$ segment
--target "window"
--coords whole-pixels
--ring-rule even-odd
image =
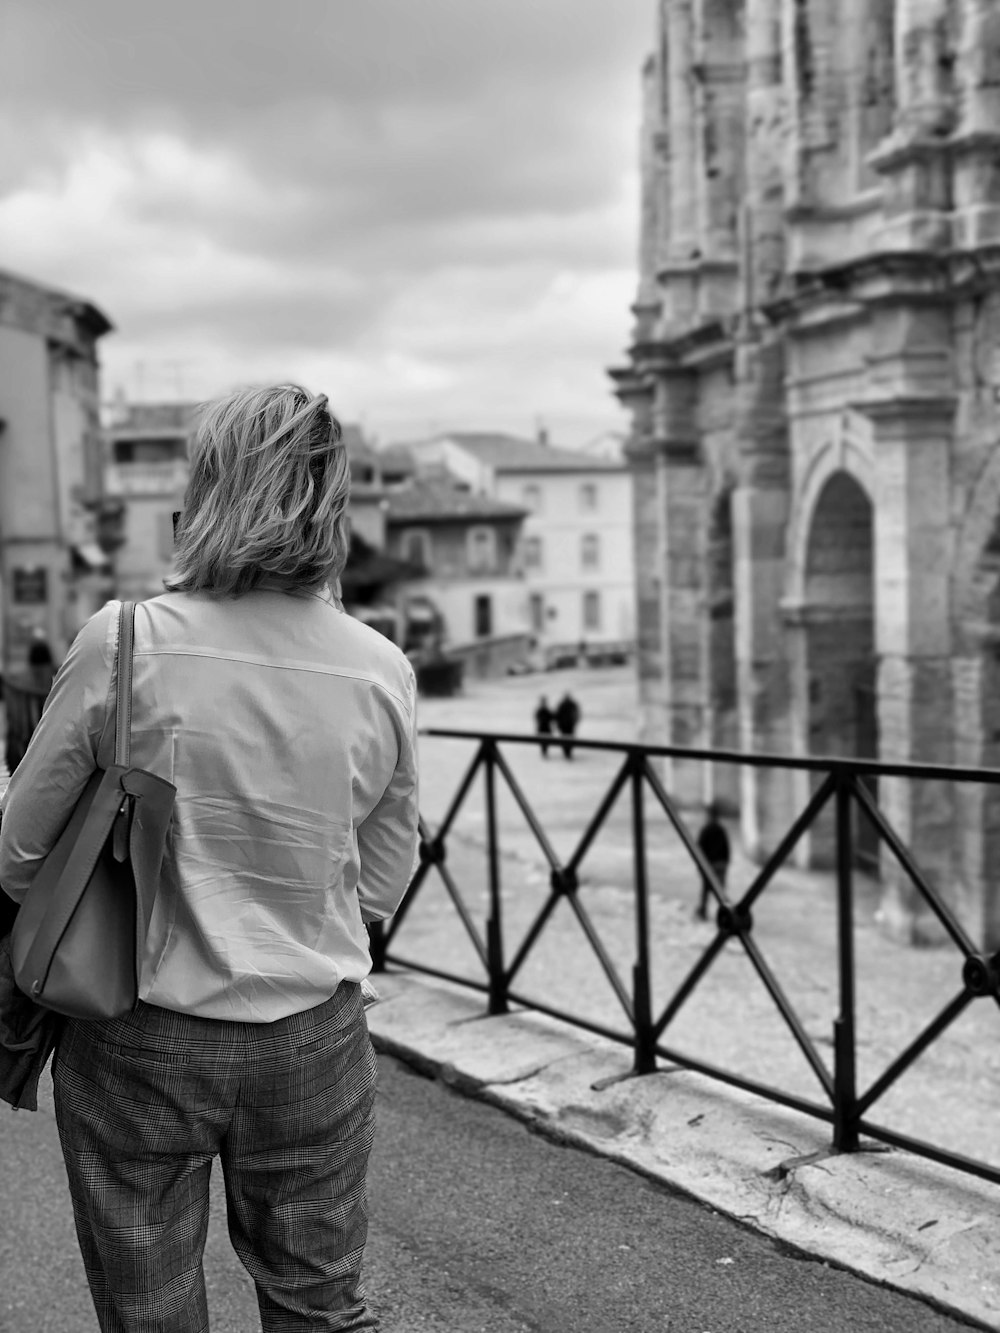
[[[421,529],[407,529],[402,536],[402,558],[409,563],[417,565],[426,570],[430,568],[430,538],[428,533]]]
[[[488,637],[492,634],[492,603],[490,595],[476,595],[474,603],[475,634],[477,638]]]
[[[41,566],[18,566],[13,569],[12,596],[13,602],[19,605],[36,605],[45,604],[48,600],[48,570]]]
[[[537,536],[529,536],[524,539],[524,566],[526,570],[541,570],[543,561],[543,549],[542,538]]]
[[[496,553],[495,532],[490,528],[481,526],[470,529],[468,536],[468,567],[470,573],[489,573],[494,571],[496,566]]]
[[[597,509],[598,505],[598,492],[596,483],[591,482],[581,483],[579,490],[579,506],[582,511],[593,511]]]
[[[116,440],[113,447],[114,460],[117,463],[166,463],[185,456],[185,446],[183,438],[147,438],[135,440]]]
[[[524,506],[534,513],[542,512],[542,495],[541,488],[536,484],[531,483],[524,486],[522,496]]]
[[[545,614],[544,598],[542,594],[532,593],[529,597],[529,613],[532,632],[539,634],[544,630]]]
[[[600,537],[595,534],[584,534],[581,539],[581,567],[586,570],[595,570],[599,568],[600,562]]]
[[[596,591],[588,591],[583,594],[583,625],[585,630],[598,632],[601,628],[601,610],[600,593]]]

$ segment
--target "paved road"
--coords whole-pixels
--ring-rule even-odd
[[[461,1097],[382,1056],[380,1122],[371,1175],[372,1225],[366,1266],[370,1291],[383,1320],[383,1333],[703,1333],[944,1333],[967,1326],[920,1303],[809,1260],[793,1257],[756,1235],[611,1163],[547,1141],[490,1107]],[[72,1232],[66,1191],[51,1115],[5,1114],[0,1126],[0,1333],[96,1333]],[[223,1199],[216,1189],[207,1258],[213,1333],[250,1333],[259,1327],[252,1289],[225,1237]]]
[[[968,1326],[925,1305],[809,1259],[798,1258],[707,1209],[611,1163],[543,1139],[491,1107],[465,1099],[383,1057],[381,1120],[372,1181],[372,1229],[368,1260],[369,1286],[388,1333],[452,1330],[456,1333],[851,1333],[943,1333]]]

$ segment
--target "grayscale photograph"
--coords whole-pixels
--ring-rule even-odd
[[[0,1333],[1000,1333],[1000,0],[73,0],[3,0],[0,38]]]

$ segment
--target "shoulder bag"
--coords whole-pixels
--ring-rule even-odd
[[[37,1004],[69,1017],[107,1019],[128,1013],[137,1002],[139,968],[148,924],[148,913],[158,887],[164,849],[171,822],[176,787],[153,773],[130,766],[134,603],[122,603],[119,625],[113,764],[97,768],[84,789],[63,832],[41,866],[17,913],[11,937],[11,956],[17,986]]]

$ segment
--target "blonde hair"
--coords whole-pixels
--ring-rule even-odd
[[[298,385],[285,384],[243,389],[203,406],[190,443],[190,476],[176,533],[174,574],[163,582],[168,591],[204,590],[237,596],[258,586],[265,579],[276,579],[291,591],[337,579],[347,559],[348,543],[345,515],[350,491],[349,465],[339,423],[330,412],[326,395],[311,396]]]

